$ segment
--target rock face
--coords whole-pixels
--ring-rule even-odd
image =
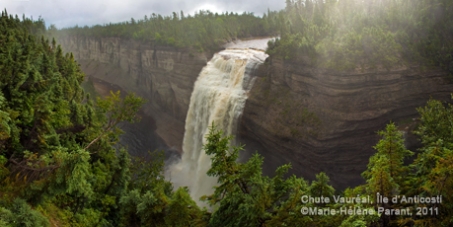
[[[191,52],[187,50],[179,50],[172,48],[155,46],[134,41],[117,38],[84,38],[71,36],[58,40],[65,52],[72,52],[74,56],[87,76],[97,78],[118,85],[123,89],[129,92],[134,92],[149,100],[146,106],[146,113],[152,116],[157,124],[156,132],[166,143],[170,147],[180,151],[184,130],[185,117],[187,112],[194,83],[202,69],[210,58],[209,54]]]
[[[335,73],[316,70],[304,65],[290,63],[270,57],[256,73],[257,79],[247,101],[240,128],[240,138],[244,144],[262,144],[256,148],[261,149],[266,157],[285,163],[292,162],[293,172],[313,180],[315,174],[321,171],[327,172],[336,187],[342,188],[362,183],[360,175],[366,168],[369,157],[375,152],[372,147],[380,140],[375,131],[384,129],[385,125],[391,121],[395,122],[408,138],[406,146],[413,146],[414,142],[410,132],[414,127],[417,114],[416,108],[425,105],[429,97],[449,101],[453,86],[447,79],[447,73],[439,70],[428,70],[424,71],[420,68],[403,68],[391,71]],[[268,163],[274,168],[277,163]]]
[[[324,170],[330,177],[334,186],[340,188],[356,185],[362,182],[360,174],[365,170],[370,156],[375,152],[372,147],[380,140],[376,132],[383,129],[387,123],[394,120],[407,137],[407,146],[412,147],[416,141],[410,133],[416,122],[417,113],[416,108],[425,105],[429,97],[449,101],[453,86],[446,78],[446,73],[436,69],[424,70],[418,67],[406,68],[391,71],[336,73],[313,69],[306,65],[285,62],[281,59],[269,57],[255,72],[256,79],[248,98],[238,130],[239,142],[246,144],[246,149],[251,152],[257,150],[265,156],[265,172],[272,173],[278,165],[292,162],[293,172],[308,179],[314,179],[314,174]],[[120,86],[123,90],[135,92],[149,100],[146,111],[156,122],[156,132],[168,146],[181,151],[184,132],[185,119],[195,80],[212,55],[156,46],[117,38],[91,38],[70,37],[59,40],[64,50],[72,52],[86,74]]]

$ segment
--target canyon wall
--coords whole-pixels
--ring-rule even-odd
[[[391,121],[395,122],[406,137],[406,146],[413,148],[417,146],[417,139],[411,133],[417,122],[417,108],[426,104],[430,97],[443,100],[450,100],[450,95],[453,91],[453,85],[447,78],[447,72],[434,69],[424,70],[420,67],[406,67],[389,71],[337,73],[318,70],[305,65],[287,62],[277,58],[269,57],[264,65],[254,74],[258,77],[250,94],[243,115],[240,130],[241,141],[246,144],[259,144],[250,148],[261,149],[265,156],[283,163],[292,162],[294,173],[313,179],[315,174],[321,171],[327,172],[335,186],[342,188],[362,183],[360,173],[365,170],[370,156],[376,152],[372,147],[379,141],[376,131],[384,129],[385,125]],[[268,163],[274,168],[278,163]]]
[[[396,122],[400,130],[405,132],[408,147],[416,147],[417,139],[410,132],[416,124],[417,107],[423,106],[430,97],[449,101],[453,86],[444,71],[419,67],[408,67],[387,71],[342,73],[317,70],[303,64],[286,62],[277,58],[269,57],[263,65],[254,73],[257,78],[248,98],[238,130],[239,142],[247,144],[245,158],[257,149],[265,158],[265,172],[271,174],[278,165],[291,162],[293,166],[292,172],[310,179],[314,179],[314,175],[321,171],[327,172],[335,186],[341,188],[362,183],[360,173],[365,170],[370,156],[375,152],[372,147],[380,140],[376,132],[383,129],[390,120]],[[188,50],[181,50],[115,38],[93,38],[67,37],[59,40],[64,50],[72,52],[80,64],[83,71],[91,78],[97,78],[119,86],[126,91],[133,91],[149,100],[145,110],[156,121],[156,132],[168,146],[180,151],[182,146],[185,119],[195,80],[213,53],[199,53]]]
[[[184,129],[185,117],[187,112],[194,83],[203,67],[211,57],[209,54],[186,50],[179,50],[175,48],[156,46],[131,40],[116,38],[91,38],[71,36],[58,39],[64,51],[72,53],[89,79],[99,79],[119,86],[129,92],[134,92],[148,100],[145,106],[145,113],[152,117],[157,125],[156,133],[164,140],[168,147],[181,151]]]

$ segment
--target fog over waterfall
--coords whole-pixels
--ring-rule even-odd
[[[236,131],[237,123],[242,113],[249,91],[253,84],[253,79],[250,75],[257,66],[263,63],[267,56],[263,51],[254,49],[244,48],[244,43],[240,43],[242,48],[229,48],[214,55],[200,73],[195,83],[193,92],[191,96],[189,108],[186,119],[183,146],[183,154],[181,160],[170,167],[167,173],[176,188],[183,186],[188,186],[192,197],[199,203],[198,199],[204,195],[209,195],[213,193],[213,187],[218,180],[205,174],[209,169],[211,164],[210,157],[206,155],[203,149],[203,145],[206,140],[205,138],[212,123],[222,130],[228,135],[234,135]]]

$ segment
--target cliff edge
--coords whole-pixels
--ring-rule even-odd
[[[380,140],[376,132],[383,129],[387,123],[393,120],[406,135],[406,145],[410,148],[417,147],[417,139],[411,133],[416,123],[417,112],[416,108],[424,105],[429,98],[449,100],[453,85],[444,71],[436,69],[423,69],[423,67],[403,67],[389,71],[359,72],[340,73],[316,69],[300,63],[288,62],[271,56],[255,72],[256,79],[248,98],[238,130],[238,141],[245,144],[249,154],[257,149],[265,158],[265,172],[271,175],[277,166],[291,162],[293,166],[292,172],[312,180],[317,172],[325,171],[330,177],[334,186],[341,188],[362,183],[361,173],[365,170],[370,156],[375,152],[372,147]],[[149,101],[144,112],[156,121],[156,132],[168,146],[181,152],[185,120],[195,80],[213,53],[200,53],[189,50],[157,46],[136,41],[117,38],[96,38],[66,37],[59,40],[65,51],[72,52],[80,64],[83,71],[90,77],[97,78],[119,86],[126,91],[135,92]]]
[[[199,53],[194,51],[165,47],[117,38],[91,38],[70,36],[58,39],[66,52],[72,52],[82,69],[88,77],[97,78],[119,86],[126,91],[135,93],[148,100],[145,109],[145,113],[152,117],[157,125],[156,133],[164,140],[167,146],[181,152],[185,120],[194,83],[200,72],[211,56],[205,53]]]
[[[435,69],[423,70],[422,67],[406,67],[387,71],[338,73],[314,69],[308,66],[284,61],[278,58],[269,57],[266,62],[256,73],[257,79],[247,101],[239,129],[240,141],[246,144],[260,144],[247,149],[263,149],[264,155],[281,163],[268,163],[273,169],[278,165],[291,162],[293,166],[293,172],[313,180],[315,174],[321,171],[326,172],[335,186],[342,188],[363,183],[360,175],[366,168],[369,157],[376,152],[372,147],[379,141],[376,131],[384,129],[385,125],[391,121],[396,122],[406,138],[406,147],[417,148],[417,140],[411,133],[416,123],[417,107],[424,106],[430,97],[442,100],[450,100],[450,94],[453,90],[453,84],[447,78],[448,73]]]

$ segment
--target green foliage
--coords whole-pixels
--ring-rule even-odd
[[[426,145],[430,145],[437,142],[440,138],[446,145],[451,146],[449,143],[453,143],[453,132],[451,129],[451,125],[453,125],[453,105],[451,104],[443,105],[441,101],[430,99],[425,107],[421,107],[417,109],[421,117],[420,119],[421,123],[415,133],[420,136],[423,144]]]
[[[24,200],[20,199],[15,199],[8,209],[4,207],[0,206],[0,225],[8,227],[46,227],[51,226],[49,222],[42,214],[37,211],[32,209]]]
[[[368,165],[368,169],[362,174],[367,181],[365,187],[370,194],[378,193],[389,198],[396,195],[433,197],[442,196],[442,203],[438,204],[424,204],[427,208],[438,209],[439,213],[435,215],[417,216],[404,218],[395,216],[390,216],[382,215],[379,221],[385,225],[395,224],[396,225],[404,225],[412,223],[418,226],[449,226],[453,221],[451,217],[453,213],[453,203],[451,193],[453,186],[452,170],[453,166],[453,155],[451,139],[451,133],[453,130],[451,122],[453,110],[451,104],[443,104],[439,101],[435,100],[429,100],[426,106],[418,108],[420,115],[420,123],[415,133],[419,135],[423,144],[416,158],[410,166],[404,166],[404,158],[413,154],[412,152],[405,149],[402,134],[397,131],[396,126],[392,123],[387,125],[385,130],[378,133],[383,137],[374,148],[378,151],[371,157]],[[405,208],[407,205],[399,203],[380,204],[388,208]]]
[[[378,133],[382,138],[374,148],[378,151],[377,154],[387,157],[388,161],[388,165],[390,177],[394,178],[397,182],[401,182],[401,177],[404,176],[404,172],[408,169],[403,166],[404,159],[409,156],[413,155],[413,153],[405,148],[404,143],[403,137],[402,133],[398,131],[394,123],[389,123],[386,127],[385,131],[379,131]]]
[[[2,155],[0,155],[0,181],[3,181],[5,177],[7,177],[9,175],[9,171],[8,168],[5,167],[6,162],[7,164],[7,159]]]
[[[121,226],[128,226],[132,225],[145,226],[205,226],[203,219],[203,213],[192,199],[185,188],[180,188],[174,192],[172,184],[164,179],[163,172],[164,165],[162,152],[151,154],[151,161],[146,161],[143,159],[136,159],[134,164],[131,168],[133,177],[130,181],[128,190],[123,195],[120,200],[120,205],[122,206],[121,215]]]
[[[179,188],[173,195],[168,205],[166,214],[165,219],[165,226],[176,226],[180,227],[191,226],[206,226],[206,222],[203,218],[203,214],[198,208],[196,204],[192,199],[189,194],[187,188]]]
[[[291,165],[283,165],[277,169],[274,177],[270,178],[262,175],[262,158],[257,153],[245,163],[237,163],[236,160],[241,147],[229,147],[231,137],[223,137],[223,133],[215,128],[213,124],[210,129],[204,148],[207,154],[211,156],[212,166],[208,172],[208,175],[217,177],[219,185],[216,187],[213,195],[204,197],[211,205],[217,205],[214,213],[213,213],[208,226],[236,226],[299,225],[302,223],[320,223],[300,214],[301,204],[300,199],[303,194],[309,194],[311,189],[317,193],[321,192],[317,189],[325,189],[325,193],[333,193],[333,188],[327,184],[328,178],[326,175],[321,173],[318,177],[318,181],[314,182],[310,188],[306,181],[300,178],[293,176],[286,178],[284,177]]]
[[[116,127],[119,122],[127,120],[134,121],[136,112],[144,101],[132,94],[121,98],[119,93],[115,93],[103,100],[99,99],[95,104],[80,86],[85,77],[71,54],[64,54],[54,40],[37,39],[35,35],[45,34],[45,27],[42,20],[34,21],[24,18],[20,20],[7,15],[6,10],[0,19],[0,30],[5,31],[0,34],[0,140],[0,204],[2,211],[1,224],[16,226],[48,226],[50,222],[57,225],[78,226],[113,226],[119,219],[120,208],[118,204],[121,196],[126,192],[129,178],[129,158],[126,151],[114,148],[120,132]],[[44,216],[29,207],[35,205]]]
[[[373,215],[350,215],[344,219],[342,221],[340,226],[343,227],[370,226],[374,226],[379,220],[380,216],[376,213]],[[345,197],[356,197],[357,195],[362,196],[370,195],[370,199],[371,197],[372,199],[373,195],[367,193],[366,190],[365,185],[361,185],[352,189],[350,188],[345,189],[343,193]],[[372,204],[366,204],[360,203],[362,204],[354,204],[354,208],[355,207],[362,209],[368,209],[373,208]],[[342,205],[349,206],[349,204],[348,204],[344,204]]]
[[[402,133],[398,131],[394,123],[389,123],[386,127],[385,131],[379,131],[378,133],[382,138],[374,148],[378,152],[371,157],[368,165],[368,169],[362,174],[367,181],[368,191],[373,195],[379,194],[385,196],[390,197],[397,194],[402,191],[406,181],[408,167],[404,165],[404,159],[407,157],[412,155],[413,153],[405,148]]]
[[[425,65],[441,67],[453,73],[451,65],[453,61],[451,37],[453,14],[452,2],[443,0],[427,1],[380,1],[376,0],[362,1],[348,0],[327,2],[310,0],[301,1],[295,0],[289,0],[285,10],[280,11],[275,17],[280,31],[280,38],[270,43],[267,52],[271,55],[280,57],[284,59],[317,67],[343,71],[358,69],[362,70],[391,69],[410,62],[414,62]]]
[[[388,166],[389,160],[388,156],[382,155],[376,155],[371,157],[369,162],[367,171],[363,172],[363,176],[367,181],[367,185],[369,189],[369,193],[373,195],[380,194],[388,197],[394,195],[394,189],[398,189],[398,184],[396,184],[395,180],[391,177],[389,169],[390,169],[389,164]]]
[[[429,100],[427,105],[418,109],[421,116],[419,125],[415,133],[419,135],[424,146],[420,150],[420,152],[412,165],[414,176],[412,180],[412,184],[420,186],[411,190],[411,193],[432,196],[442,195],[443,199],[442,203],[437,206],[441,212],[440,217],[427,217],[422,219],[416,220],[416,223],[429,223],[434,226],[449,225],[453,222],[451,218],[453,214],[453,199],[452,195],[453,181],[452,173],[453,163],[453,151],[451,134],[453,131],[453,125],[450,123],[453,118],[453,107],[451,103],[443,104],[439,101],[435,100]]]
[[[376,214],[377,215],[350,215],[343,221],[341,223],[340,227],[362,227],[373,226],[373,224],[377,222],[379,218],[380,217]],[[356,207],[358,207],[362,208],[364,206],[360,205],[356,205]]]
[[[222,132],[211,126],[204,149],[211,158],[212,164],[207,174],[219,179],[214,194],[203,197],[211,206],[212,212],[200,209],[189,195],[187,187],[174,190],[172,184],[164,178],[163,153],[151,154],[151,160],[139,159],[131,161],[126,150],[115,145],[121,132],[116,125],[122,121],[136,121],[135,114],[144,102],[133,94],[122,96],[117,92],[104,99],[92,100],[81,87],[84,76],[71,54],[64,54],[54,39],[50,41],[34,36],[46,33],[44,22],[11,17],[5,9],[0,20],[0,74],[0,186],[0,226],[265,226],[365,226],[390,225],[451,226],[453,222],[453,135],[453,106],[431,99],[425,107],[419,108],[420,124],[416,131],[423,145],[413,163],[406,167],[404,160],[413,153],[405,148],[402,135],[392,122],[378,133],[382,138],[375,146],[377,153],[371,157],[367,169],[363,174],[367,184],[343,191],[345,197],[379,193],[383,195],[432,196],[442,195],[442,204],[425,204],[431,208],[439,208],[439,216],[388,217],[383,215],[355,216],[335,216],[301,215],[302,206],[314,207],[318,204],[302,204],[300,200],[303,195],[331,197],[336,193],[325,173],[319,173],[311,184],[295,176],[285,176],[291,165],[278,167],[273,177],[262,176],[263,158],[257,154],[244,163],[236,162],[242,147],[230,147],[231,136],[224,137]],[[411,44],[402,42],[402,37],[419,33],[411,28],[421,29],[429,25],[438,28],[451,28],[445,23],[432,24],[436,17],[430,14],[433,8],[449,13],[451,2],[437,0],[433,2],[417,1],[414,7],[406,10],[426,16],[426,20],[413,22],[398,13],[400,1],[390,2],[386,12],[373,9],[366,15],[360,15],[360,7],[345,4],[360,4],[353,1],[300,2],[288,0],[284,15],[269,12],[256,26],[268,31],[276,24],[281,23],[281,40],[271,43],[270,51],[290,58],[300,58],[309,64],[314,64],[330,51],[329,44],[341,49],[352,47],[341,56],[327,60],[334,62],[344,58],[345,69],[353,66],[348,59],[364,60],[362,67],[389,67],[396,64],[392,51],[404,55],[412,52],[414,59],[432,56],[434,62],[443,64],[450,43],[435,53],[433,51],[445,37],[433,30],[427,37],[434,37],[433,42],[427,44],[425,37],[418,36],[420,43]],[[174,15],[168,19],[158,16],[154,19],[145,18],[145,22],[133,20],[129,23],[132,27],[148,23],[161,26],[186,20],[207,22],[198,33],[187,33],[188,37],[202,34],[210,39],[221,37],[222,30],[214,30],[217,25],[227,26],[231,36],[242,36],[238,14],[212,15],[208,13],[191,17]],[[357,17],[365,24],[369,24],[368,17],[385,19],[394,18],[393,23],[375,24],[365,29],[352,23],[350,29],[343,29],[334,19],[342,18],[346,20]],[[185,43],[167,34],[169,27],[164,29],[153,31],[155,42],[166,42],[177,47]],[[296,124],[306,125],[307,121],[316,119],[311,113],[302,109]],[[347,7],[350,13],[342,17],[325,14],[335,12],[336,7]],[[413,33],[401,34],[395,30],[404,22]],[[405,208],[405,204],[380,204],[388,208]],[[360,48],[365,39],[373,53]],[[323,204],[322,206],[338,209],[344,204]],[[332,28],[344,42],[332,39]],[[300,54],[279,48],[283,46],[304,52]],[[355,204],[363,209],[376,204]],[[309,9],[303,17],[295,11]],[[317,42],[324,34],[327,41]],[[201,51],[208,47],[197,43]],[[136,33],[134,38],[140,38],[143,34]],[[283,113],[288,113],[289,108],[282,108]],[[441,13],[440,18],[452,16]],[[421,12],[416,11],[422,6],[426,7]],[[338,56],[334,47],[332,56]],[[285,21],[286,16],[295,17]]]
[[[316,175],[316,180],[312,182],[309,189],[312,196],[319,197],[323,196],[324,197],[331,197],[333,196],[335,191],[333,187],[328,184],[330,180],[328,176],[323,172],[320,173]]]
[[[113,24],[97,25],[90,27],[77,27],[67,28],[57,31],[51,33],[61,38],[74,35],[85,37],[114,37],[129,38],[162,46],[166,46],[178,48],[190,48],[199,52],[217,50],[226,42],[240,38],[275,35],[276,26],[266,21],[266,26],[263,18],[256,17],[251,13],[245,13],[241,14],[233,13],[224,13],[220,14],[202,10],[192,15],[181,17],[175,17],[175,13],[171,16],[164,16],[152,13],[149,17],[145,15],[144,19],[134,19],[125,22]]]
[[[384,131],[379,131],[378,133],[382,138],[373,149],[377,149],[377,153],[371,157],[366,171],[361,175],[366,179],[367,183],[366,187],[369,194],[374,196],[378,194],[390,198],[396,195],[404,194],[410,186],[405,187],[409,180],[408,167],[404,165],[404,159],[407,157],[412,155],[413,153],[405,148],[402,133],[398,131],[394,123],[388,123]],[[392,220],[396,218],[393,216],[381,215],[380,220],[385,226]],[[378,205],[388,208],[390,207],[394,208],[402,206],[397,203],[395,204],[391,203],[389,204],[380,202]]]
[[[102,126],[102,132],[91,141],[84,149],[88,149],[89,148],[106,134],[110,133],[110,137],[118,134],[119,130],[116,126],[121,122],[125,121],[134,122],[137,118],[135,114],[140,108],[144,104],[144,100],[132,93],[127,94],[122,100],[118,90],[115,94],[112,90],[109,96],[104,99],[97,98],[98,115],[101,120],[107,123]]]

